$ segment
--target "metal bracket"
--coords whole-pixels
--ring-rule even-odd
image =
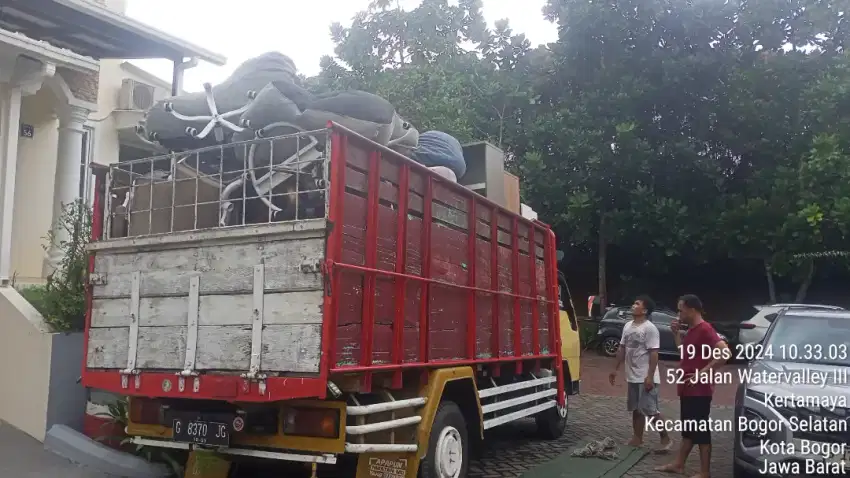
[[[140,386],[139,372],[136,368],[139,327],[140,297],[140,291],[141,271],[135,271],[132,275],[131,291],[130,322],[128,342],[128,352],[127,365],[125,369],[121,371],[122,379],[122,388],[128,388],[128,375],[135,375],[134,385],[137,390]]]
[[[199,285],[200,279],[199,275],[193,275],[190,279],[188,302],[187,331],[186,351],[184,363],[184,369],[181,375],[193,375],[195,367],[198,336],[199,304]]]
[[[186,350],[184,365],[184,369],[178,373],[178,390],[182,393],[185,389],[185,377],[196,377],[198,374],[195,369],[197,353],[198,332],[199,310],[199,297],[200,275],[193,275],[190,279],[188,302],[187,327]],[[193,388],[194,392],[197,392],[199,388],[199,380],[197,377]]]
[[[250,382],[256,381],[259,382],[259,394],[264,395],[266,391],[266,381],[267,376],[261,372],[262,336],[264,313],[264,264],[254,265],[253,299],[252,322],[252,344],[249,371],[241,376],[245,381],[242,388],[246,391],[250,389]]]
[[[103,286],[107,284],[107,275],[98,273],[90,273],[89,276],[89,285]]]
[[[250,363],[250,367],[247,376],[252,379],[257,377],[260,373],[261,365],[262,343],[262,336],[264,316],[264,264],[254,265],[253,292],[252,329],[252,341]]]
[[[316,274],[322,272],[323,268],[322,259],[305,259],[300,265],[300,269],[302,273],[309,274]]]
[[[184,372],[178,372],[178,389],[180,392],[184,392],[186,387],[186,380],[187,376],[182,373]],[[195,393],[199,392],[200,386],[200,379],[198,376],[197,372],[193,372],[191,376],[194,376],[193,385],[193,392]]]

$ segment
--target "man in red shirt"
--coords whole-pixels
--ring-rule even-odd
[[[694,445],[699,446],[700,462],[700,473],[693,478],[710,478],[711,439],[709,419],[714,388],[712,371],[722,366],[726,361],[730,353],[727,345],[718,335],[711,324],[703,320],[702,313],[703,308],[700,300],[697,296],[689,294],[681,297],[678,302],[678,310],[679,320],[674,321],[671,328],[681,357],[680,365],[681,373],[677,385],[680,402],[682,429],[682,441],[677,457],[673,462],[655,469],[664,472],[684,473],[686,460]],[[688,326],[684,339],[679,336],[679,322]]]

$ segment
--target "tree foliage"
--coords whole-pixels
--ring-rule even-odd
[[[600,293],[605,294],[608,250],[636,257],[645,271],[662,273],[674,263],[697,264],[726,259],[763,265],[771,299],[775,299],[774,275],[796,278],[801,301],[826,252],[847,250],[850,216],[850,60],[844,50],[850,33],[846,16],[850,1],[795,0],[790,2],[634,0],[602,1],[550,0],[541,14],[558,25],[559,39],[555,43],[535,47],[504,20],[487,29],[479,0],[425,0],[408,11],[387,0],[375,0],[347,26],[331,26],[336,56],[323,58],[321,74],[310,80],[314,89],[358,88],[384,96],[421,130],[441,129],[463,140],[489,139],[510,153],[510,167],[521,175],[524,197],[555,229],[567,250],[598,257]]]

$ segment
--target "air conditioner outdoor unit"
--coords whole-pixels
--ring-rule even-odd
[[[125,110],[140,110],[145,111],[151,108],[155,101],[155,87],[132,79],[123,79],[119,102],[119,108]]]

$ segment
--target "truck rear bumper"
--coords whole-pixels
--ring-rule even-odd
[[[142,372],[136,375],[122,375],[118,370],[100,371],[88,369],[83,372],[82,382],[85,387],[99,389],[124,395],[169,398],[202,399],[249,402],[270,402],[306,398],[325,398],[327,394],[327,381],[320,378],[302,377],[269,377],[259,381],[254,381],[235,375],[205,375],[181,377],[174,373]]]
[[[333,454],[306,454],[259,450],[247,448],[213,448],[212,451],[226,455],[270,459],[285,461],[307,463],[336,464],[338,458]],[[141,437],[133,437],[131,442],[137,445],[162,448],[192,450],[196,445],[165,440],[150,439]]]

